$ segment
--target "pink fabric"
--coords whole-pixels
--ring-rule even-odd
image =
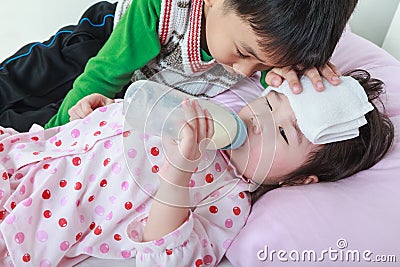
[[[174,231],[153,242],[142,242],[143,231],[153,198],[159,184],[158,170],[164,160],[160,137],[144,135],[134,129],[123,129],[122,102],[98,109],[84,119],[72,122],[62,127],[43,130],[40,126],[27,133],[17,133],[9,129],[0,128],[0,211],[0,266],[71,266],[84,257],[92,256],[102,259],[122,259],[135,257],[138,266],[193,266],[197,263],[214,264],[220,261],[230,243],[242,228],[251,209],[247,192],[248,185],[234,175],[219,151],[205,151],[198,170],[191,178],[190,198],[193,208],[187,221]]]
[[[254,205],[246,225],[228,250],[227,257],[234,266],[297,266],[313,266],[313,260],[299,260],[295,263],[296,251],[300,253],[309,250],[314,250],[317,256],[318,266],[364,266],[375,265],[376,255],[396,255],[399,262],[400,232],[400,193],[400,142],[398,137],[389,154],[380,162],[370,169],[338,182],[283,188],[271,191],[265,195]],[[348,30],[342,38],[331,60],[343,71],[359,68],[368,70],[372,76],[385,81],[387,94],[383,99],[387,101],[386,108],[398,131],[400,126],[400,63],[382,49]],[[346,260],[346,254],[350,250],[357,250],[360,256],[360,261]],[[342,260],[326,253],[322,261],[321,252],[331,249],[338,251],[336,256],[345,255]],[[281,251],[281,261],[277,252],[271,256],[271,250]],[[367,258],[363,258],[365,250]]]

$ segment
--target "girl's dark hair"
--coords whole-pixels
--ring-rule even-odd
[[[383,91],[383,82],[377,79],[371,78],[370,74],[364,70],[355,70],[345,74],[353,77],[363,86],[367,94],[369,101],[373,105],[374,109],[365,115],[367,124],[359,128],[359,136],[355,138],[323,145],[311,153],[305,164],[296,170],[284,176],[284,184],[291,185],[298,184],[310,175],[317,175],[320,182],[328,182],[340,180],[360,171],[370,168],[383,158],[393,143],[394,135],[394,126],[387,116],[382,102],[378,97]],[[271,188],[262,185],[255,193],[253,198],[257,199],[261,195]],[[381,107],[382,112],[378,111],[377,104]]]
[[[244,21],[249,22],[252,29],[258,37],[258,44],[267,55],[271,55],[280,62],[280,66],[291,66],[299,72],[314,66],[318,67],[327,63],[331,56],[337,43],[341,36],[345,26],[356,5],[359,0],[250,0],[225,0],[224,4],[227,11],[232,11]]]

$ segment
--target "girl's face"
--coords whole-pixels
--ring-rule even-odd
[[[232,163],[243,176],[252,180],[257,183],[270,184],[277,184],[282,181],[284,176],[300,167],[308,158],[311,151],[315,151],[318,146],[308,141],[298,128],[295,116],[286,96],[273,90],[264,97],[259,98],[244,107],[239,113],[239,117],[246,123],[248,130],[248,136],[244,145],[237,149],[228,151]]]
[[[249,23],[247,23],[232,11],[227,11],[224,7],[224,0],[204,0],[205,27],[202,28],[202,34],[205,34],[205,43],[203,48],[207,48],[214,59],[225,67],[228,71],[238,73],[246,76],[250,76],[255,72],[259,70],[265,70],[273,66],[278,66],[277,62],[263,53],[259,46],[256,35],[251,28]]]

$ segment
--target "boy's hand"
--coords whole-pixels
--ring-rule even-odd
[[[297,72],[290,67],[285,67],[281,68],[274,68],[267,73],[265,80],[268,85],[276,87],[280,86],[282,84],[283,80],[287,80],[293,93],[297,94],[302,92],[301,86]],[[323,91],[324,89],[321,76],[328,80],[332,85],[338,85],[340,82],[340,73],[336,66],[329,62],[318,69],[314,67],[306,70],[304,74],[313,82],[314,88],[318,91]]]
[[[68,113],[70,116],[70,121],[71,121],[84,118],[92,112],[97,108],[108,105],[115,102],[113,100],[102,95],[97,93],[95,93],[87,96],[78,101],[76,105],[75,105],[70,109],[69,109]]]

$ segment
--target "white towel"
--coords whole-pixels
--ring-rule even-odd
[[[345,140],[359,136],[359,128],[367,123],[364,115],[373,109],[373,106],[368,102],[368,98],[363,88],[358,81],[351,77],[345,76],[341,76],[341,82],[338,86],[334,86],[324,79],[323,82],[325,90],[321,92],[316,91],[311,81],[304,75],[300,81],[302,85],[303,92],[299,94],[293,94],[286,80],[280,87],[276,88],[271,87],[269,88],[287,96],[296,117],[299,128],[308,140],[315,144],[323,144]],[[266,90],[265,94],[270,90]]]

